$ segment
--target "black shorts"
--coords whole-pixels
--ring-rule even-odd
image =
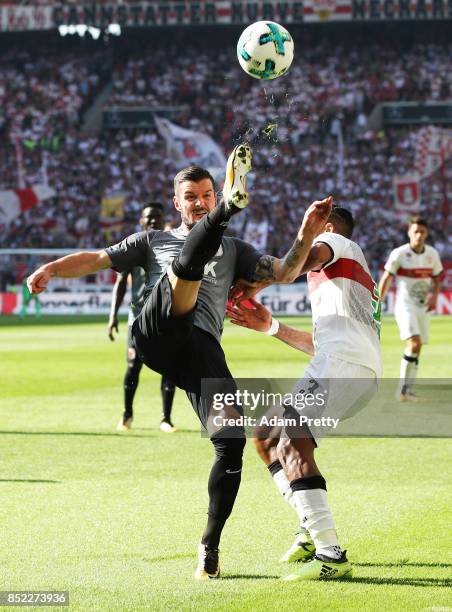
[[[169,280],[166,273],[154,287],[137,319],[133,323],[132,334],[136,350],[142,361],[151,369],[170,378],[176,386],[186,391],[187,395],[201,422],[205,428],[211,408],[210,397],[201,394],[202,379],[221,379],[218,390],[223,393],[235,391],[236,387],[228,367],[222,347],[212,335],[194,325],[195,310],[185,315],[175,317],[171,315],[172,292]]]

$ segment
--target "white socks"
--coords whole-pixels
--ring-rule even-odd
[[[285,500],[291,505],[294,510],[298,513],[290,484],[285,473],[281,465],[281,469],[277,471],[273,471],[272,476],[275,483],[279,491]],[[300,532],[306,534],[309,532],[300,524]]]
[[[293,497],[293,493],[288,480],[283,469],[282,469],[277,472],[273,474],[273,479],[279,491],[286,501],[296,510],[295,501]]]
[[[338,542],[334,521],[327,502],[326,485],[322,476],[316,476],[298,479],[290,483],[279,461],[275,461],[268,466],[269,470],[278,489],[283,497],[295,510],[299,518],[301,533],[308,534],[312,539],[316,548],[316,554],[320,554],[333,559],[340,559],[343,554]],[[320,488],[306,488],[316,486]]]
[[[293,497],[300,521],[308,531],[316,547],[316,554],[321,554],[336,559],[340,559],[342,552],[337,537],[334,521],[328,506],[326,490],[320,489],[311,489],[297,490],[293,491]]]

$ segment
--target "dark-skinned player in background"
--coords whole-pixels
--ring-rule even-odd
[[[142,267],[137,266],[129,270],[119,273],[112,292],[112,299],[110,316],[108,324],[108,335],[111,341],[115,341],[114,331],[119,332],[118,312],[126,294],[128,281],[130,282],[131,290],[131,300],[128,318],[127,345],[127,367],[124,379],[124,409],[123,414],[117,426],[117,431],[127,431],[132,427],[133,417],[133,403],[139,380],[140,373],[143,363],[137,353],[132,340],[132,326],[135,319],[139,314],[143,305],[144,294],[146,286],[146,272]],[[160,389],[162,398],[162,417],[159,428],[166,433],[172,433],[176,431],[171,419],[171,413],[175,389],[174,383],[167,376],[162,376]],[[157,202],[150,202],[143,208],[139,222],[143,231],[154,230],[164,230],[164,208],[162,204]]]

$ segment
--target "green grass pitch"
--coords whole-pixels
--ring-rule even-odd
[[[291,543],[297,523],[293,510],[280,499],[267,471],[259,461],[251,444],[247,444],[242,485],[234,511],[225,529],[221,547],[223,580],[197,584],[193,579],[197,545],[204,525],[207,504],[206,481],[212,458],[211,444],[200,436],[199,426],[183,393],[177,391],[173,415],[180,432],[168,436],[157,430],[160,414],[159,377],[143,369],[135,404],[135,428],[127,434],[116,434],[115,426],[122,409],[122,381],[125,365],[126,322],[121,323],[119,340],[109,343],[105,320],[74,317],[23,322],[5,318],[0,320],[1,397],[0,424],[0,590],[70,590],[71,610],[225,610],[232,611],[452,610],[451,567],[450,467],[451,443],[449,439],[326,439],[318,451],[318,462],[328,482],[330,504],[337,523],[340,540],[354,565],[354,580],[341,582],[286,584],[277,579],[289,569],[277,563],[279,557]],[[235,376],[300,376],[308,358],[277,341],[227,324],[223,343]],[[423,352],[419,370],[422,377],[450,377],[452,358],[452,318],[433,318],[430,344]],[[402,348],[393,319],[384,321],[382,340],[386,376],[397,376]],[[292,319],[290,323],[309,329],[309,319]]]

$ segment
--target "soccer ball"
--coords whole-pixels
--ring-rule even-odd
[[[239,62],[245,72],[256,79],[269,80],[279,77],[287,72],[293,60],[294,44],[291,36],[285,28],[275,22],[267,21],[259,21],[250,25],[242,32],[237,45],[237,54]]]

